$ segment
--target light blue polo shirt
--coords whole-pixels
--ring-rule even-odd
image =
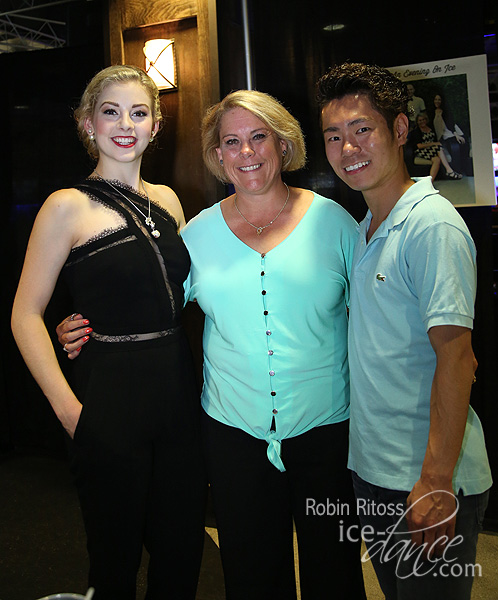
[[[347,313],[350,267],[358,226],[348,212],[331,200],[316,195],[302,219],[288,237],[264,255],[252,249],[235,236],[224,220],[219,203],[201,212],[181,232],[191,257],[191,269],[186,285],[186,300],[196,300],[206,316],[203,340],[204,355],[202,405],[207,414],[224,424],[236,427],[257,438],[268,440],[268,458],[278,469],[285,470],[279,455],[281,440],[305,433],[314,427],[345,421],[349,416],[349,373],[347,359]],[[270,432],[273,419],[276,431]]]
[[[476,283],[476,255],[474,243],[463,220],[451,204],[432,187],[431,178],[426,177],[413,184],[401,198],[367,244],[366,235],[372,216],[370,210],[360,226],[353,259],[350,308],[349,353],[351,380],[351,421],[349,467],[366,481],[388,489],[410,490],[419,478],[428,440],[431,387],[436,364],[436,358],[427,333],[432,326],[455,325],[472,329]],[[453,484],[455,492],[462,490],[466,494],[480,493],[488,489],[492,483],[481,424],[475,412],[470,408],[461,452],[454,474]]]

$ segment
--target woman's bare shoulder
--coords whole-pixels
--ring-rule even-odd
[[[41,253],[47,256],[55,255],[66,256],[69,251],[75,244],[80,234],[81,223],[85,223],[89,220],[85,212],[86,201],[84,195],[73,188],[58,190],[49,195],[41,207],[34,223],[30,239],[30,246],[42,249]]]
[[[60,207],[63,209],[69,210],[79,208],[87,197],[84,193],[74,188],[64,188],[55,191],[48,196],[44,204],[52,208]]]
[[[40,212],[44,212],[49,213],[62,219],[66,219],[80,215],[89,202],[89,198],[82,192],[74,188],[65,188],[52,192],[47,198],[43,204]]]

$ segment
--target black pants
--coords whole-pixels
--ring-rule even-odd
[[[360,543],[341,541],[340,528],[357,522],[351,475],[346,467],[348,443],[348,422],[323,426],[282,442],[282,458],[287,471],[281,473],[267,460],[267,442],[255,438],[236,428],[225,425],[203,415],[203,435],[225,579],[227,600],[291,600],[296,598],[293,546],[293,520],[297,531],[301,593],[302,600],[321,600],[337,598],[365,599],[360,556]]]
[[[200,440],[200,404],[184,342],[172,344],[165,340],[137,348],[137,344],[119,345],[119,351],[105,351],[116,344],[93,344],[79,359],[76,386],[83,398],[83,409],[73,444],[73,469],[85,526],[90,564],[89,585],[95,588],[95,600],[135,600],[137,575],[144,546],[150,555],[146,599],[151,600],[177,599],[194,600],[202,555],[207,484]]]

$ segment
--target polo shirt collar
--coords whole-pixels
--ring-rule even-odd
[[[431,176],[419,178],[413,178],[414,184],[402,195],[386,218],[381,224],[370,241],[376,238],[383,237],[387,237],[390,230],[399,225],[405,220],[415,205],[422,201],[425,197],[439,193],[433,186]],[[360,226],[360,233],[365,236],[372,218],[372,214],[369,209],[367,214]]]

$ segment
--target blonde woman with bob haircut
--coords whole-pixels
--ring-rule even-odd
[[[140,171],[143,154],[157,134],[161,118],[158,89],[141,69],[131,66],[112,66],[98,73],[90,82],[75,113],[79,134],[90,155],[96,160],[95,169],[81,184],[54,192],[43,204],[34,224],[13,309],[12,326],[16,341],[29,368],[72,441],[72,464],[86,530],[89,559],[89,585],[95,589],[95,600],[135,600],[136,580],[144,545],[149,554],[147,600],[177,599],[195,600],[202,550],[206,483],[201,452],[198,397],[189,347],[179,321],[184,299],[183,284],[190,267],[189,255],[178,234],[185,221],[179,200],[171,188],[143,181]],[[83,357],[75,362],[70,385],[62,373],[42,318],[59,275],[66,281],[73,298],[75,312],[67,321],[78,330],[78,345],[63,348],[74,357],[85,342]]]
[[[223,182],[230,183],[223,168],[220,164],[216,150],[219,146],[219,133],[220,123],[224,115],[229,111],[236,108],[242,108],[248,110],[257,117],[282,140],[286,143],[287,152],[282,161],[282,172],[289,171],[294,171],[304,167],[306,160],[306,151],[304,137],[299,123],[279,102],[270,95],[256,91],[240,90],[229,94],[219,103],[208,109],[203,120],[202,131],[203,157],[206,165],[214,176]]]
[[[348,448],[349,376],[347,358],[347,309],[350,267],[357,223],[340,205],[311,191],[289,186],[282,180],[282,172],[300,169],[305,163],[305,144],[299,123],[273,96],[256,91],[235,91],[207,111],[201,128],[205,164],[218,179],[233,185],[236,192],[194,217],[181,232],[191,257],[191,268],[185,286],[187,300],[196,301],[206,315],[203,340],[204,357],[201,424],[209,479],[216,515],[227,600],[296,600],[293,541],[293,522],[298,537],[301,600],[317,600],[337,593],[352,600],[365,599],[360,558],[360,540],[341,539],[340,531],[358,530],[351,478],[346,466]],[[60,341],[71,351],[79,345],[67,322],[59,330]],[[333,512],[324,518],[322,510],[333,500]]]

